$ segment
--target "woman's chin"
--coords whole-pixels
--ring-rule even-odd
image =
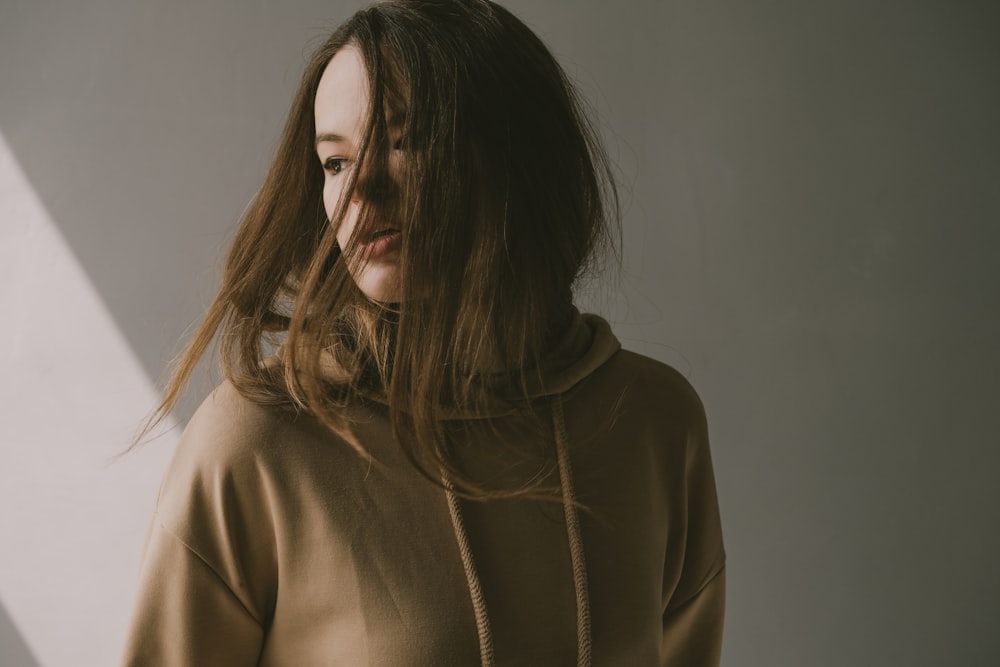
[[[364,295],[373,301],[387,304],[400,302],[401,293],[399,275],[399,268],[394,264],[369,263],[360,270],[359,275],[353,276],[355,283]]]

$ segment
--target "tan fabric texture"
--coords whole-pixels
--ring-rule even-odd
[[[352,407],[359,440],[371,451],[375,462],[366,461],[310,418],[250,403],[225,383],[205,401],[185,430],[161,489],[142,564],[139,594],[123,658],[123,665],[185,666],[471,666],[481,664],[476,620],[444,490],[421,477],[394,443],[384,406],[375,400]],[[469,473],[499,482],[522,478],[529,467],[512,462],[511,450],[525,455],[553,451],[550,400],[562,401],[585,562],[594,665],[718,665],[721,647],[724,604],[724,551],[703,406],[688,382],[667,365],[621,349],[606,322],[592,315],[576,316],[563,343],[555,349],[537,389],[537,420],[498,405],[495,426],[463,444],[459,459]],[[465,528],[484,595],[497,665],[576,665],[578,647],[576,595],[564,510],[558,502],[522,500],[461,501]]]

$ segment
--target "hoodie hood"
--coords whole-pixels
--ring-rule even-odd
[[[621,347],[607,321],[597,315],[581,313],[573,306],[562,334],[546,355],[539,367],[526,373],[527,397],[533,401],[565,393],[610,359]],[[502,417],[524,409],[524,394],[517,388],[498,386],[490,395],[487,403],[474,411],[463,408],[446,408],[444,419],[466,419]],[[343,370],[330,355],[324,355],[320,362],[320,370],[325,380],[342,381],[347,379]],[[388,403],[384,390],[372,390],[363,395],[368,399],[384,405]]]
[[[591,374],[620,349],[621,345],[604,318],[591,314],[582,314],[574,307],[562,337],[546,357],[539,372],[530,374],[529,395],[532,399],[541,398],[564,393]]]

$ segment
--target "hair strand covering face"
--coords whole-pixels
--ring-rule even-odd
[[[485,403],[502,393],[514,408],[531,408],[526,386],[569,318],[572,287],[602,250],[614,249],[619,207],[608,161],[566,75],[540,40],[510,12],[486,0],[393,0],[365,8],[346,21],[311,58],[296,95],[271,168],[236,233],[218,295],[175,367],[163,401],[142,433],[146,433],[174,408],[200,358],[217,339],[223,373],[249,400],[308,412],[367,455],[352,434],[347,405],[376,393],[384,399],[400,446],[425,475],[439,484],[442,469],[458,494],[468,497],[552,494],[534,484],[518,489],[493,489],[467,477],[454,463],[447,413],[484,414]],[[379,219],[393,218],[403,230],[399,304],[375,303],[362,294],[349,275],[335,234],[345,215],[348,196],[328,220],[322,201],[324,173],[315,153],[314,101],[319,80],[332,57],[348,43],[362,54],[370,88],[367,126],[347,191],[354,190],[360,169],[377,174],[388,166],[387,113],[401,113],[404,158],[392,203],[367,199],[356,225],[363,235]],[[267,360],[269,351],[282,344],[281,363]]]

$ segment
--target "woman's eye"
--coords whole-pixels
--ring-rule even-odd
[[[324,170],[334,175],[341,173],[346,166],[347,161],[345,158],[331,157],[323,163]]]

